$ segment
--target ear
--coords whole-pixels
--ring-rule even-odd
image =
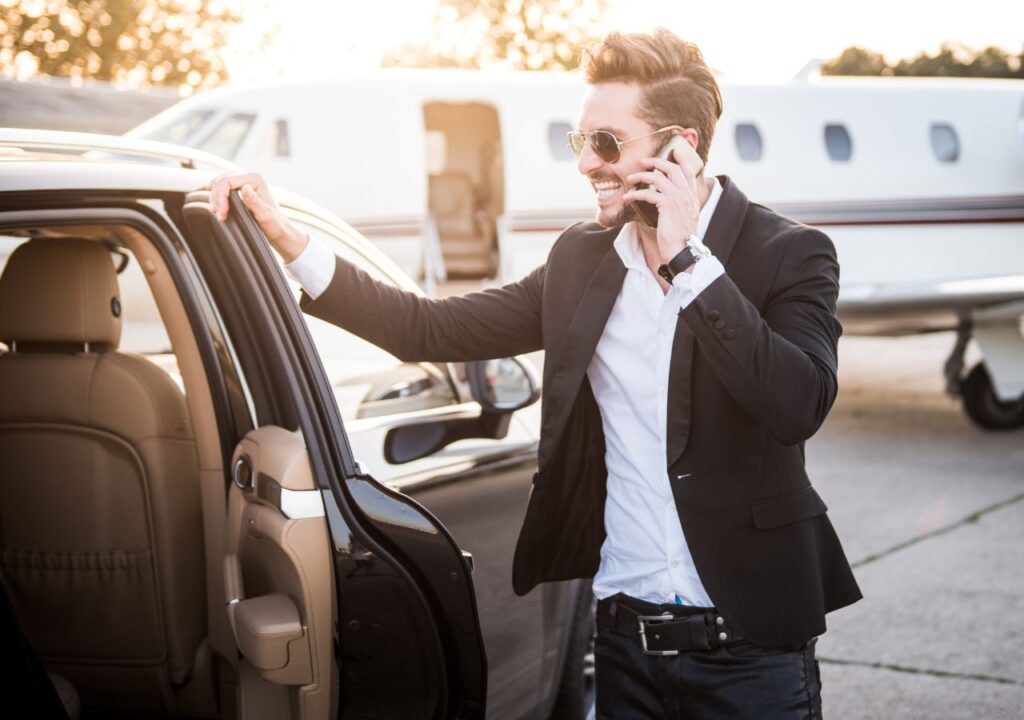
[[[680,135],[685,138],[695,150],[699,147],[699,134],[697,130],[693,128],[682,128],[682,129],[674,131],[674,134]]]

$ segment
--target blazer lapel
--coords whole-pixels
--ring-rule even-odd
[[[692,403],[692,370],[695,354],[693,337],[680,316],[677,322],[670,365],[669,394],[666,435],[667,466],[671,468],[679,460],[686,448],[690,432]],[[724,188],[705,235],[704,242],[723,265],[727,265],[745,218],[749,201],[728,176],[722,175],[717,177]]]
[[[626,273],[626,269],[613,245],[609,245],[600,263],[587,284],[579,300],[567,329],[565,339],[554,353],[545,360],[545,367],[552,370],[546,381],[544,390],[546,407],[543,420],[539,453],[541,458],[552,457],[561,435],[583,378],[622,286]]]

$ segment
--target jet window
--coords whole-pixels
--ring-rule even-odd
[[[845,162],[850,160],[852,155],[852,140],[848,131],[845,126],[837,124],[829,124],[825,126],[825,133],[824,133],[826,148],[830,158],[834,161],[838,161]]]
[[[960,149],[958,136],[954,128],[949,123],[933,123],[930,128],[930,137],[933,153],[940,162],[956,162],[958,158]]]
[[[278,119],[275,123],[274,136],[275,140],[274,147],[274,153],[276,157],[290,157],[290,147],[288,119]]]
[[[762,155],[763,147],[762,137],[758,129],[755,125],[746,123],[738,123],[735,128],[735,138],[736,146],[740,159],[747,161],[759,161]]]
[[[200,143],[197,148],[230,160],[234,158],[257,117],[253,114],[240,113],[229,116]]]
[[[549,148],[553,159],[561,161],[566,160],[570,161],[575,159],[573,154],[568,145],[567,135],[572,129],[572,124],[565,122],[551,122],[548,127],[548,136]]]
[[[167,123],[150,131],[145,135],[146,139],[182,145],[191,145],[191,140],[196,136],[198,131],[214,114],[214,110],[195,110],[174,118]]]
[[[1024,154],[1024,102],[1022,102],[1017,126],[1018,128],[1018,134],[1021,146],[1020,149],[1023,156]]]

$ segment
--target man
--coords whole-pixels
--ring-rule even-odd
[[[825,630],[824,613],[856,601],[861,595],[822,504],[805,475],[803,444],[822,424],[836,396],[838,263],[827,236],[751,202],[728,177],[695,176],[677,150],[674,163],[653,157],[675,134],[690,144],[705,161],[722,105],[719,90],[697,47],[661,29],[651,35],[610,35],[583,58],[589,88],[571,143],[597,197],[597,221],[570,226],[557,240],[546,263],[520,281],[504,287],[442,300],[425,299],[382,285],[297,232],[284,219],[258,174],[218,178],[212,183],[211,211],[226,219],[228,191],[235,187],[305,290],[303,310],[353,331],[407,361],[472,360],[546,350],[539,469],[516,550],[512,584],[519,595],[546,581],[593,576],[598,605],[597,715],[603,718],[819,718],[820,686],[814,654],[815,637]],[[638,221],[633,202],[650,202],[661,213],[655,227]]]

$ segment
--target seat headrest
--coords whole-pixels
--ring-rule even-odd
[[[93,241],[64,238],[35,238],[17,247],[9,258],[0,280],[0,340],[21,342],[95,343],[117,347],[121,332],[121,309],[118,284],[111,253],[102,245]]]

